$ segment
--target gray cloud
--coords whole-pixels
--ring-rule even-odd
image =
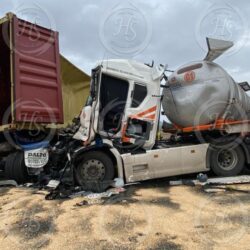
[[[131,1],[133,7],[130,7],[136,9],[142,23],[136,23],[131,24],[137,37],[136,38],[138,43],[143,43],[143,39],[146,39],[147,44],[142,45],[144,49],[137,54],[121,54],[113,53],[109,47],[116,46],[119,41],[119,36],[116,37],[117,41],[108,40],[117,33],[122,20],[116,19],[112,20],[115,11],[114,6],[121,5],[120,7],[125,8],[131,5],[129,1],[109,0],[74,0],[70,1],[48,0],[2,0],[0,3],[0,15],[4,16],[6,12],[12,11],[25,17],[30,20],[35,17],[29,14],[29,9],[39,6],[39,16],[36,21],[40,24],[44,25],[50,28],[54,28],[60,32],[60,48],[61,52],[80,68],[89,73],[91,69],[95,66],[96,61],[109,58],[118,58],[120,57],[131,58],[144,62],[149,62],[154,59],[156,63],[168,64],[173,69],[189,61],[198,60],[203,59],[206,53],[204,50],[205,36],[210,35],[218,28],[218,24],[216,20],[218,14],[208,14],[211,8],[217,9],[232,8],[231,13],[229,10],[229,15],[222,20],[229,20],[218,34],[223,37],[223,32],[228,32],[226,37],[231,38],[236,40],[238,45],[241,40],[240,49],[231,54],[227,54],[215,61],[227,69],[232,76],[238,81],[250,80],[249,62],[250,48],[250,39],[248,22],[250,25],[250,6],[247,0],[231,1],[222,1],[176,0],[163,0],[147,1],[137,0]],[[132,28],[126,38],[126,43],[133,35]],[[150,33],[148,37],[145,36],[144,28]],[[119,43],[125,45],[122,39]],[[99,30],[104,27],[106,30]]]

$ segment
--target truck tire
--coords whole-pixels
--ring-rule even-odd
[[[91,152],[87,152],[81,159],[78,163],[76,167],[75,173],[75,177],[78,184],[83,187],[87,190],[98,192],[104,191],[112,182],[115,175],[115,171],[113,162],[112,161],[109,156],[108,157],[105,153],[98,151],[93,151]]]
[[[219,176],[227,177],[231,176],[235,176],[241,173],[244,168],[245,164],[245,158],[244,154],[242,150],[238,145],[237,147],[228,149],[225,147],[219,147],[216,149],[212,149],[212,151],[210,155],[210,158],[211,168],[216,175]]]
[[[19,151],[9,155],[6,159],[5,166],[5,177],[8,179],[15,180],[18,184],[22,184],[28,181],[29,180],[28,175],[27,169],[24,162],[24,153]]]

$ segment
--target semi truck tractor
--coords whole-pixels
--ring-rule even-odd
[[[212,61],[233,46],[231,42],[213,39],[207,39],[208,47],[208,53],[204,60],[190,63],[179,68],[169,76],[167,66],[161,65],[157,66],[144,64],[131,60],[120,59],[100,61],[92,71],[89,96],[80,116],[79,130],[75,133],[65,133],[61,138],[51,149],[50,162],[42,169],[56,169],[65,174],[67,166],[71,169],[70,173],[78,185],[85,186],[94,183],[111,183],[114,178],[121,178],[126,183],[186,174],[211,171],[220,176],[232,176],[241,173],[245,165],[250,164],[249,108],[249,98],[245,92],[250,89],[247,83],[236,83],[225,70]],[[162,112],[172,124],[169,130],[172,134],[169,140],[162,141],[157,137],[159,130],[159,125],[162,119]]]
[[[71,122],[74,116],[78,116],[81,110],[89,91],[89,81],[90,77],[72,64],[64,57],[59,52],[59,37],[58,32],[45,28],[33,23],[20,19],[12,13],[9,13],[0,20],[0,130],[0,174],[3,170],[7,178],[13,178],[20,182],[26,181],[26,174],[35,174],[43,166],[47,164],[49,158],[48,149],[50,142],[57,138],[58,129],[65,127]]]

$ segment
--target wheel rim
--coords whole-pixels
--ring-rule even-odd
[[[84,162],[80,167],[80,174],[82,179],[85,180],[93,180],[91,181],[98,180],[103,180],[105,175],[105,168],[104,164],[100,161],[95,159],[91,159]]]
[[[236,152],[233,150],[222,149],[218,154],[218,156],[217,161],[219,166],[224,170],[228,171],[234,169],[238,161],[238,158]]]

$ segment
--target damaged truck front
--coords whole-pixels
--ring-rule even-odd
[[[46,165],[38,169],[47,177],[58,180],[60,184],[67,180],[73,185],[79,185],[86,189],[92,189],[96,185],[101,185],[103,189],[111,185],[116,178],[126,183],[179,175],[202,172],[212,171],[216,174],[222,176],[232,176],[241,173],[245,165],[250,163],[250,133],[249,121],[245,121],[241,116],[235,116],[238,122],[229,120],[223,112],[223,120],[213,126],[216,121],[208,120],[207,126],[196,126],[185,128],[176,125],[170,140],[161,141],[157,138],[163,101],[163,108],[168,117],[179,115],[177,104],[183,100],[187,100],[186,96],[194,87],[207,93],[203,96],[210,100],[214,95],[216,88],[211,88],[214,92],[206,92],[207,82],[218,87],[221,81],[226,85],[235,87],[236,82],[218,65],[212,62],[217,57],[231,47],[232,43],[208,38],[209,52],[206,58],[196,64],[191,63],[173,73],[169,80],[166,74],[166,66],[161,65],[157,66],[149,65],[126,59],[107,60],[100,62],[92,72],[89,96],[79,118],[71,128],[60,133],[60,138],[50,149],[50,155]],[[246,96],[241,88],[237,88],[240,96]],[[201,141],[197,136],[197,131],[204,136]],[[189,118],[188,114],[184,115],[180,119]],[[215,71],[211,80],[211,69]],[[192,103],[188,107],[192,112]],[[43,156],[43,152],[34,152]],[[46,143],[46,139],[39,142]],[[16,156],[9,160],[14,161]],[[213,113],[214,109],[208,110]],[[199,108],[199,104],[195,108]],[[194,115],[191,111],[190,115]]]
[[[90,95],[80,116],[80,129],[73,135],[66,133],[63,139],[58,142],[53,149],[51,165],[50,169],[55,169],[59,174],[61,180],[64,175],[71,178],[74,183],[88,189],[101,185],[102,188],[108,187],[117,178],[126,183],[182,174],[209,171],[209,166],[207,162],[208,143],[199,144],[195,143],[171,144],[157,141],[157,136],[161,106],[161,82],[165,70],[164,66],[152,67],[130,60],[108,60],[102,62],[93,70],[90,91]],[[62,170],[61,166],[65,166]]]

